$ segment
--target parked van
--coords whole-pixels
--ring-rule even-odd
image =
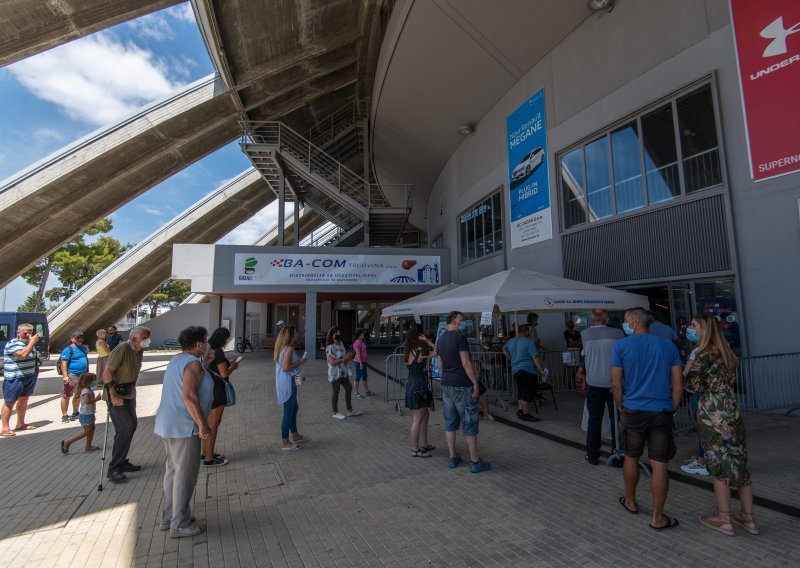
[[[49,331],[47,317],[45,313],[23,312],[0,312],[0,353],[4,353],[6,342],[16,337],[17,327],[22,324],[27,323],[34,326],[34,333],[39,333],[39,339],[36,346],[41,359],[49,359]],[[0,366],[0,373],[3,367]]]

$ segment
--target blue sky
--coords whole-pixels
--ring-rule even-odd
[[[0,183],[64,147],[94,131],[115,123],[146,105],[182,90],[185,86],[214,72],[190,6],[187,2],[74,41],[0,69]],[[186,168],[113,213],[114,228],[111,234],[124,243],[137,243],[202,197],[247,169],[251,164],[234,141]],[[268,208],[223,239],[227,243],[250,243],[276,222],[275,208]],[[7,288],[5,310],[15,310],[33,289],[18,279]]]

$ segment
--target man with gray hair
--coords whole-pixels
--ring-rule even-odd
[[[109,403],[109,413],[115,429],[114,442],[111,459],[109,463],[107,476],[114,484],[126,480],[126,472],[140,471],[142,466],[131,464],[127,457],[137,425],[135,384],[142,366],[143,350],[150,345],[150,331],[147,327],[137,326],[130,330],[128,341],[121,343],[115,347],[108,357],[102,378],[104,386],[104,400]]]
[[[608,326],[608,312],[603,309],[594,309],[591,316],[591,327],[582,332],[584,366],[578,370],[578,374],[584,376],[587,392],[586,402],[588,417],[585,460],[592,465],[597,465],[599,461],[601,442],[602,425],[605,409],[608,409],[611,426],[612,451],[616,450],[616,427],[613,410],[613,398],[611,394],[611,381],[610,364],[612,349],[617,341],[625,337],[621,330]]]
[[[25,418],[29,397],[33,394],[37,380],[36,364],[37,352],[35,347],[39,338],[38,334],[33,333],[34,327],[30,324],[20,324],[17,329],[16,338],[7,342],[4,351],[4,363],[3,402],[0,412],[2,423],[2,428],[0,436],[7,437],[15,436],[15,431],[32,430],[36,427],[25,423]],[[17,425],[13,432],[10,428],[10,418],[16,404],[17,414]]]
[[[614,343],[611,359],[611,385],[615,401],[621,414],[620,427],[620,446],[625,455],[623,470],[626,494],[618,500],[628,513],[639,513],[635,493],[639,478],[639,461],[646,443],[652,472],[651,487],[653,504],[650,528],[658,531],[678,527],[678,520],[663,513],[668,490],[668,463],[676,453],[673,430],[673,416],[682,399],[682,361],[675,345],[650,333],[649,328],[653,321],[652,314],[643,308],[634,308],[626,311],[623,329],[628,337]]]

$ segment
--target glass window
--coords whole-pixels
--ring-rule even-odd
[[[718,185],[722,180],[714,110],[710,85],[707,85],[677,100],[677,107],[686,191],[688,193]]]
[[[613,212],[610,181],[610,168],[608,154],[608,142],[605,136],[585,146],[585,151],[588,203],[590,220],[596,220],[611,216]]]
[[[586,222],[584,179],[583,170],[582,148],[578,148],[560,157],[560,163],[562,200],[564,208],[564,221],[565,229],[577,224]]]
[[[5,341],[9,340],[10,327],[9,324],[0,324],[0,341]]]
[[[701,282],[695,282],[695,294],[697,313],[703,313],[715,316],[719,320],[724,335],[730,346],[736,353],[740,353],[740,335],[736,299],[733,278]]]
[[[502,249],[502,213],[500,196],[498,192],[459,216],[460,230],[460,255],[462,264],[475,260],[484,256],[498,252]]]
[[[672,104],[670,103],[643,116],[641,121],[648,200],[651,204],[657,203],[671,199],[680,195],[680,183],[678,171],[676,140],[675,136]]]
[[[630,123],[612,132],[611,137],[612,154],[614,177],[614,189],[616,200],[616,213],[621,213],[643,207],[644,203],[638,129],[636,123]]]

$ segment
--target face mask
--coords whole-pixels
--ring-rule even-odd
[[[466,332],[467,328],[468,327],[466,323],[462,322],[459,327],[460,331],[462,332]]]
[[[631,328],[627,322],[624,322],[622,327],[625,334],[629,336],[633,334],[634,332],[635,331]]]
[[[689,328],[686,332],[686,337],[689,341],[694,342],[698,342],[700,338],[699,337],[696,330],[693,328]]]
[[[146,339],[141,340],[141,346],[144,350],[144,348],[148,348],[150,346],[151,342],[150,338],[146,338]]]

